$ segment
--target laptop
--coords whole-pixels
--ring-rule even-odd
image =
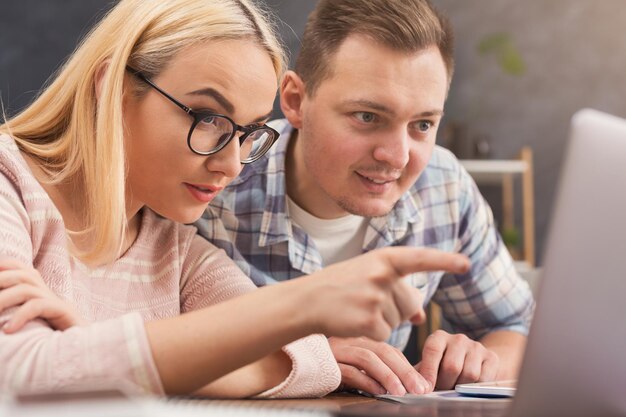
[[[562,172],[555,206],[552,216],[535,312],[511,413],[512,417],[543,416],[626,416],[626,120],[586,108],[575,114],[572,120],[569,146]]]
[[[566,155],[550,230],[535,314],[517,388],[510,384],[483,383],[458,385],[456,391],[468,395],[515,396],[510,413],[513,417],[533,416],[626,416],[626,134],[626,120],[586,108],[575,114],[572,120],[569,148]]]

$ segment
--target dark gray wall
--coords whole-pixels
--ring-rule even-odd
[[[108,0],[0,0],[0,97],[8,114],[12,114],[29,103],[49,77],[72,51],[80,39],[100,17],[117,2]],[[268,0],[267,4],[280,19],[277,25],[285,43],[294,57],[299,49],[299,38],[308,15],[315,5],[315,1],[305,0]]]
[[[457,70],[447,105],[445,122],[463,125],[468,138],[488,137],[492,158],[511,158],[525,144],[531,146],[535,154],[537,244],[539,259],[542,250],[558,174],[566,141],[569,118],[577,109],[588,106],[626,117],[626,101],[624,73],[626,66],[626,51],[621,34],[626,23],[626,3],[622,0],[589,1],[585,0],[531,0],[522,2],[515,0],[474,0],[467,2],[455,0],[432,0],[449,15],[457,33]],[[27,104],[49,76],[72,50],[80,37],[113,2],[104,0],[0,0],[0,96],[9,114]],[[316,3],[312,0],[268,0],[268,4],[282,19],[279,28],[292,54],[296,53],[306,17]],[[478,53],[477,47],[485,38],[503,32],[522,58],[525,66],[523,74],[515,76],[503,71],[493,55]]]
[[[52,73],[72,51],[80,39],[89,29],[101,14],[110,7],[111,1],[95,0],[0,0],[0,95],[6,111],[11,114],[28,104]]]

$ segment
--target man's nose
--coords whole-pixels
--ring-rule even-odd
[[[406,129],[398,129],[383,136],[377,144],[373,154],[374,159],[378,161],[386,164],[391,168],[400,170],[406,166],[409,160],[409,151],[411,138]]]

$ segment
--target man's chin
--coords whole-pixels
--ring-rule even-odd
[[[353,215],[370,218],[381,217],[387,216],[394,207],[395,203],[377,200],[378,201],[348,201],[345,200],[337,202],[340,207],[347,212]]]

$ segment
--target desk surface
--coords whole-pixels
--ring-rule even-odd
[[[82,417],[86,415],[94,415],[92,411],[97,410],[97,416],[118,416],[122,414],[129,416],[146,417],[199,416],[206,417],[243,416],[247,417],[262,416],[291,416],[322,417],[407,416],[444,417],[501,417],[505,415],[510,402],[504,401],[445,400],[432,398],[418,398],[419,403],[410,405],[394,403],[351,394],[334,394],[324,398],[307,400],[212,400],[181,398],[171,398],[165,401],[148,398],[129,398],[116,391],[103,396],[77,397],[31,398],[27,400],[0,402],[0,415],[9,415],[19,417],[47,417],[51,415],[58,415]]]
[[[426,399],[418,404],[407,405],[389,402],[352,394],[333,394],[324,398],[305,400],[266,400],[224,401],[224,405],[229,404],[250,407],[289,409],[323,410],[338,416],[353,417],[378,416],[397,416],[452,417],[501,417],[506,414],[509,402],[470,401],[431,399]]]

